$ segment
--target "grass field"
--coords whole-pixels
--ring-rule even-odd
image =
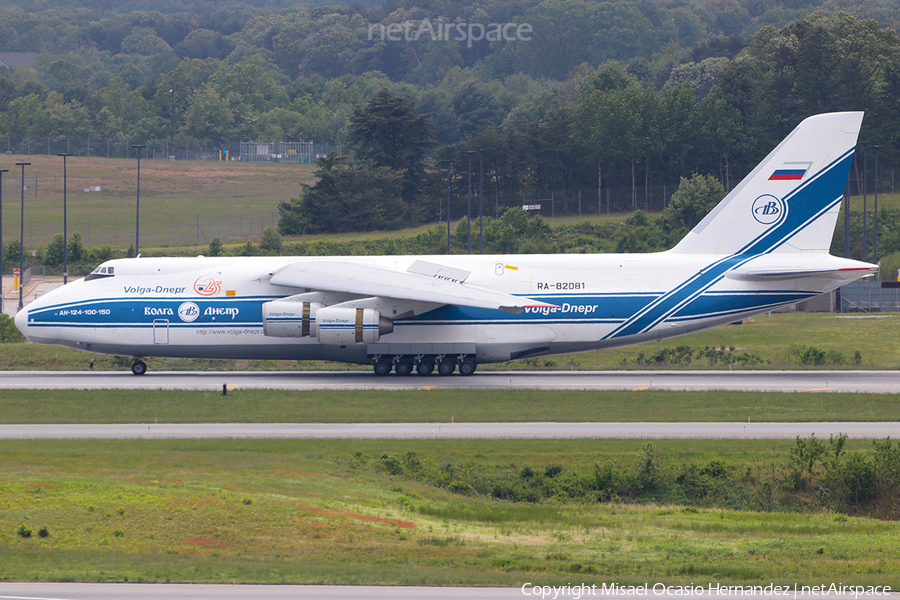
[[[265,227],[277,225],[277,203],[298,195],[301,185],[314,183],[313,167],[281,164],[259,163],[144,160],[141,164],[141,247],[206,246],[212,237],[227,239],[257,239]],[[136,208],[137,160],[72,157],[68,162],[67,222],[69,232],[80,231],[87,246],[111,246],[115,249],[125,249],[134,242]],[[10,165],[23,159],[33,164],[26,168],[25,213],[25,244],[31,247],[47,244],[55,234],[62,232],[63,177],[61,160],[57,157],[35,156],[23,157],[9,156]],[[19,180],[13,170],[4,177],[4,239],[18,239],[20,206]],[[101,187],[101,192],[84,192],[93,187]]]
[[[900,586],[900,523],[818,511],[815,495],[765,513],[652,503],[578,502],[561,498],[536,503],[503,501],[436,486],[386,470],[385,456],[470,478],[508,477],[525,469],[591,470],[595,464],[637,465],[644,440],[175,440],[0,440],[0,579],[76,581],[172,581],[306,583],[476,585],[643,583],[785,585],[841,581],[846,584]],[[669,420],[742,421],[748,413],[755,420],[876,420],[897,418],[899,395],[624,392],[458,392],[434,390],[411,392],[287,392],[237,389],[228,393],[144,391],[0,391],[0,420],[6,423],[77,422],[355,422],[535,420]],[[782,479],[792,440],[657,440],[662,473],[717,461],[744,479]],[[850,440],[847,452],[870,450],[870,440]]]
[[[377,441],[358,440],[70,441],[0,441],[0,579],[79,581],[164,581],[344,583],[496,585],[665,582],[675,584],[820,584],[824,582],[900,587],[900,524],[833,514],[756,513],[656,505],[513,503],[465,496],[391,475],[377,468],[379,454],[416,452],[423,462],[476,463],[502,469],[557,461],[564,468],[605,460],[632,460],[642,442],[609,440]],[[761,470],[785,457],[788,442],[660,441],[661,450],[673,461],[719,458],[729,464],[752,457]]]
[[[741,325],[721,327],[658,343],[578,354],[529,359],[478,367],[482,370],[605,370],[628,369],[809,369],[900,369],[900,314],[887,313],[868,315],[836,315],[824,313],[781,313],[768,316],[762,315]],[[96,370],[127,370],[131,362],[60,347],[31,344],[0,344],[0,370],[41,369],[89,370],[92,358]],[[181,359],[148,359],[150,370],[321,370],[371,369],[342,363],[253,361],[205,361]],[[690,362],[659,362],[653,357],[662,357],[680,346],[690,347],[694,356]],[[802,364],[800,351],[811,346],[826,354],[822,365]],[[697,355],[706,348],[720,349],[717,362]],[[758,357],[747,364],[723,362],[749,356]],[[857,365],[853,359],[856,352],[861,356]]]
[[[627,391],[570,391],[512,390],[333,391],[235,390],[224,396],[216,392],[143,390],[116,391],[112,390],[0,390],[0,423],[207,423],[211,422],[302,423],[507,422],[622,422],[626,421],[675,422],[745,422],[750,418],[753,422],[896,421],[900,412],[900,394],[713,392]]]

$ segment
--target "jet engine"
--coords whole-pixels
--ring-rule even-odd
[[[264,334],[271,337],[298,337],[315,336],[320,343],[326,344],[345,345],[359,343],[373,343],[379,340],[380,336],[393,332],[393,322],[380,316],[379,311],[369,308],[358,308],[339,306],[324,306],[320,303],[288,300],[278,300],[262,304],[262,311]]]
[[[315,302],[302,302],[287,300],[278,300],[262,304],[262,311],[264,335],[272,337],[303,337],[316,335],[316,315],[322,304]]]
[[[393,322],[380,316],[379,312],[373,309],[333,306],[319,309],[316,314],[316,335],[319,342],[325,344],[345,345],[359,343],[364,343],[368,344],[377,342],[381,335],[393,332]]]

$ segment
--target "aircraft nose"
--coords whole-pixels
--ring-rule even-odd
[[[28,335],[28,308],[24,308],[17,313],[15,319],[16,327],[27,339]]]
[[[16,314],[14,321],[16,326],[23,335],[27,338],[29,337],[28,328],[28,308],[24,308]]]

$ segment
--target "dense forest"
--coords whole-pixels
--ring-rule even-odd
[[[700,4],[672,0],[604,2],[580,0],[394,0],[337,5],[269,1],[220,3],[171,0],[118,5],[104,0],[23,2],[0,1],[0,52],[35,53],[32,67],[0,68],[0,133],[13,153],[28,139],[62,137],[176,141],[180,144],[221,143],[238,140],[310,140],[340,144],[355,157],[320,164],[320,172],[351,184],[374,172],[399,201],[408,211],[388,215],[394,224],[438,219],[446,165],[451,164],[457,193],[466,193],[465,174],[475,149],[496,206],[510,206],[554,192],[563,204],[578,192],[594,190],[583,201],[602,211],[602,188],[630,188],[632,208],[646,208],[646,190],[700,173],[714,175],[727,191],[803,117],[829,110],[867,110],[860,144],[879,144],[882,171],[889,174],[900,158],[900,8],[877,0],[832,0],[816,4],[798,0],[710,0]],[[404,100],[423,118],[430,138],[419,142],[415,175],[390,173],[390,161],[369,161],[353,123],[381,92]],[[370,226],[392,226],[369,220]]]

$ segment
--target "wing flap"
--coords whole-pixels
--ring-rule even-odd
[[[294,263],[283,268],[272,274],[270,283],[274,285],[332,292],[338,292],[424,302],[500,310],[517,313],[526,307],[553,306],[543,302],[466,284],[455,278],[432,276],[414,272],[405,272],[340,261],[311,261]]]

